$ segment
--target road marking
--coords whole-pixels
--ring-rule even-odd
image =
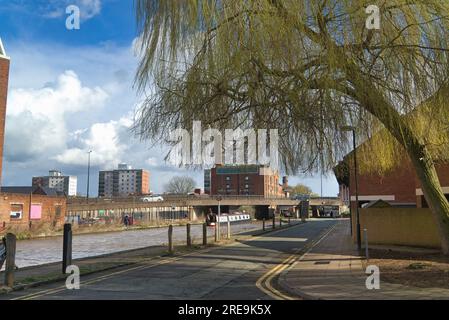
[[[177,256],[172,258],[164,259],[150,265],[141,265],[106,274],[106,275],[96,277],[92,279],[82,283],[83,285],[95,283],[129,271],[143,270],[148,269],[162,265],[177,261],[184,257],[191,255],[201,253],[205,253],[219,248],[221,247],[214,247],[195,252],[191,252]],[[66,290],[66,286],[64,285],[59,287],[40,291],[23,296],[17,297],[10,300],[29,300],[54,293],[57,293]],[[234,243],[230,245],[235,245]]]
[[[239,244],[239,241],[221,246],[208,248],[201,250],[184,254],[171,258],[165,259],[150,265],[141,265],[124,269],[116,272],[109,273],[105,275],[96,277],[81,284],[90,284],[102,281],[113,277],[120,274],[131,271],[143,270],[153,268],[162,265],[177,261],[187,256],[206,253],[215,250],[225,247],[231,247]],[[11,299],[12,300],[30,300],[34,299],[51,294],[57,293],[62,291],[67,290],[65,285],[63,285],[58,287],[44,290]],[[269,232],[256,236],[244,241],[253,241],[264,237],[265,234],[273,235],[287,230],[287,228],[283,228]],[[299,224],[291,225],[291,227],[304,225],[303,223]],[[274,288],[272,288],[273,291],[278,291]],[[278,292],[279,296],[283,293]],[[288,265],[284,266],[288,268]]]
[[[294,264],[297,260],[300,261],[317,245],[332,232],[335,228],[340,222],[337,222],[332,226],[328,229],[323,234],[319,236],[318,240],[313,241],[308,245],[305,246],[306,251],[298,259],[297,254],[305,249],[296,249],[294,253],[287,258],[278,265],[274,267],[264,274],[258,279],[256,283],[256,287],[263,292],[273,298],[279,300],[297,300],[298,298],[289,296],[289,295],[280,292],[280,291],[273,287],[272,282],[274,278],[282,273],[286,269]]]

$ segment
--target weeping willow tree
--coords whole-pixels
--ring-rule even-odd
[[[278,128],[281,158],[284,169],[289,173],[310,172],[329,169],[348,151],[349,136],[341,130],[342,124],[356,126],[361,141],[381,134],[373,145],[381,156],[371,162],[381,159],[381,169],[385,170],[397,164],[404,154],[409,158],[422,185],[423,192],[434,216],[441,238],[443,251],[449,255],[449,204],[442,191],[435,168],[435,161],[445,161],[449,153],[448,132],[449,16],[449,2],[438,0],[396,0],[372,1],[380,10],[380,29],[366,28],[366,1],[356,0],[225,0],[182,0],[178,1],[136,0],[137,18],[140,34],[137,44],[141,62],[136,76],[136,85],[146,98],[136,117],[136,131],[144,139],[165,140],[170,130],[180,127],[190,129],[194,119],[219,129],[241,127]]]

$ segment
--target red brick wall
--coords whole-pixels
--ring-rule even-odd
[[[29,227],[30,217],[30,195],[24,194],[0,193],[0,229],[1,231],[4,224],[7,227],[13,225],[22,225],[25,227]],[[42,215],[41,219],[32,220],[32,223],[51,223],[56,222],[56,225],[60,225],[64,223],[64,219],[66,214],[66,197],[52,197],[41,195],[33,195],[31,197],[31,204],[42,204]],[[21,219],[10,219],[11,204],[23,204],[23,213]],[[57,206],[60,206],[60,215],[56,216]]]
[[[373,174],[358,174],[358,184],[359,196],[380,195],[394,195],[395,198],[394,202],[403,203],[412,203],[416,202],[415,177],[414,171],[410,163],[403,163],[401,166],[383,175]],[[355,196],[355,181],[353,168],[351,165],[350,170],[350,185],[354,187],[350,188],[350,197]]]
[[[10,63],[8,59],[0,57],[0,185],[1,187],[2,168],[3,152],[4,140],[5,118],[6,111],[7,95],[8,88],[9,68]]]
[[[246,195],[245,190],[245,185],[248,184],[248,191],[249,195],[267,196],[282,195],[282,191],[279,195],[279,175],[261,175],[257,173],[229,174],[217,174],[216,168],[211,168],[211,195],[223,194],[224,195]],[[231,185],[229,189],[225,188],[227,184]],[[231,179],[229,180],[225,180],[228,175]],[[245,180],[245,176],[250,179]]]
[[[358,182],[359,196],[368,195],[395,195],[395,203],[416,203],[417,207],[422,207],[422,202],[421,197],[416,195],[416,189],[421,187],[421,185],[413,167],[410,161],[404,161],[400,166],[385,174],[383,176],[374,174],[358,174]],[[438,164],[436,167],[441,186],[444,187],[449,187],[449,164]],[[351,167],[350,185],[353,186],[355,185],[353,168]],[[350,196],[355,196],[355,186],[350,189]]]
[[[150,190],[150,185],[149,181],[150,177],[150,173],[148,171],[144,170],[142,170],[142,181],[141,190],[141,194],[148,194]]]

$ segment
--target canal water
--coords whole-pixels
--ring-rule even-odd
[[[72,249],[73,259],[91,257],[115,252],[152,246],[162,245],[168,243],[167,234],[167,227],[159,228],[90,234],[73,235]],[[17,242],[16,253],[16,265],[20,268],[48,263],[57,262],[62,261],[62,253],[63,237],[50,237],[50,238],[23,240]],[[260,223],[247,222],[232,223],[231,230],[232,234],[256,229],[261,227]],[[202,239],[202,225],[191,225],[191,233],[194,243],[201,243]],[[186,226],[174,227],[173,235],[174,241],[186,241]],[[208,227],[208,236],[214,235],[214,227]],[[226,231],[226,224],[222,224],[222,232]]]

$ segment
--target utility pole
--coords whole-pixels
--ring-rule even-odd
[[[221,238],[220,221],[220,217],[221,213],[220,201],[223,199],[220,197],[221,196],[217,197],[218,205],[217,223],[216,225],[218,237],[218,240],[222,239]]]
[[[361,234],[360,219],[359,210],[358,189],[358,173],[357,166],[356,145],[356,138],[355,129],[354,127],[352,131],[353,135],[353,142],[354,162],[355,182],[355,186],[356,206],[356,217],[357,231],[356,229],[357,235],[357,243],[358,249],[360,252],[361,248]]]
[[[355,190],[355,196],[356,218],[356,227],[357,245],[359,252],[361,249],[361,237],[360,216],[359,209],[358,188],[358,170],[357,166],[356,145],[356,134],[355,132],[356,128],[352,126],[343,126],[345,127],[341,127],[342,131],[350,131],[352,132],[353,144],[353,154],[354,168]]]
[[[92,151],[91,150],[87,152],[88,154],[88,162],[87,179],[87,195],[86,197],[88,203],[89,200],[89,195],[90,179],[90,159]]]
[[[320,195],[322,199],[323,197],[323,181],[322,170],[321,168],[320,175]]]

